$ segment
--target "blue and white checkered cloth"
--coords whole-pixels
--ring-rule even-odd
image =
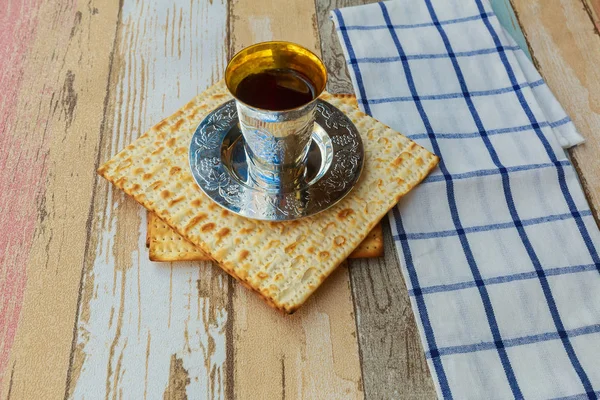
[[[390,215],[396,245],[427,358],[440,397],[460,399],[555,398],[597,398],[600,392],[600,233],[563,148],[582,142],[580,135],[524,53],[500,25],[487,0],[400,0],[338,10],[332,12],[360,106],[364,111],[420,143],[441,157],[440,166],[417,188],[406,196]]]

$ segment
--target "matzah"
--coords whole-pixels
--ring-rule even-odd
[[[204,252],[195,246],[180,235],[152,213],[148,211],[147,236],[146,245],[149,249],[149,257],[151,261],[165,262],[184,261],[202,261],[211,259]],[[351,254],[348,258],[368,258],[381,257],[383,254],[383,232],[380,224],[377,224],[369,234]],[[352,95],[332,95],[357,108],[356,97]]]
[[[188,147],[195,128],[210,111],[231,98],[222,81],[198,96],[176,113],[162,121],[98,169],[98,173],[122,189],[149,210],[154,212],[180,234],[205,252],[227,272],[258,293],[272,306],[289,313],[298,309],[323,281],[360,243],[377,223],[404,195],[421,181],[438,162],[437,156],[338,98],[325,93],[320,97],[341,110],[353,121],[362,137],[365,151],[365,166],[358,184],[344,199],[329,209],[314,216],[295,221],[274,223],[247,219],[228,212],[207,198],[194,182],[188,167]]]
[[[147,241],[146,245],[149,249],[149,257],[151,261],[165,262],[184,261],[197,261],[210,260],[210,257],[197,247],[180,235],[159,218],[153,212],[148,212]],[[371,258],[383,256],[383,236],[381,225],[377,224],[369,234],[351,254],[348,258]]]

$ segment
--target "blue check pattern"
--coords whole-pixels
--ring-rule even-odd
[[[361,109],[441,156],[440,166],[422,184],[406,196],[390,214],[393,234],[426,354],[439,397],[451,399],[562,398],[599,398],[600,390],[600,234],[573,169],[563,149],[583,142],[575,127],[525,54],[502,28],[487,0],[400,0],[335,10],[332,14]]]

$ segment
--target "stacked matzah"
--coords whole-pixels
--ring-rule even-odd
[[[167,262],[182,261],[199,261],[210,260],[210,257],[200,249],[184,238],[171,228],[153,213],[148,212],[147,235],[147,242],[146,244],[149,249],[149,257],[151,261]],[[380,224],[377,224],[355,250],[350,254],[348,258],[371,258],[383,256],[383,232]],[[357,108],[357,102],[355,97],[351,95],[333,95],[334,97],[342,99]]]
[[[363,174],[357,185],[349,195],[333,207],[317,215],[296,221],[275,223],[246,219],[223,210],[203,194],[193,180],[188,168],[188,147],[195,128],[210,111],[231,98],[222,82],[207,90],[170,117],[161,122],[101,167],[98,172],[159,217],[182,236],[206,253],[226,271],[263,296],[268,303],[287,312],[294,312],[322,282],[361,242],[378,222],[400,198],[422,180],[437,163],[437,157],[408,139],[352,107],[350,98],[336,98],[326,93],[320,97],[343,111],[353,121],[362,137],[366,156]]]
[[[157,217],[154,213],[148,212],[147,242],[146,244],[149,249],[149,257],[151,261],[173,262],[176,261],[197,261],[210,260],[211,258],[200,249],[180,235],[167,224]],[[368,235],[350,255],[348,258],[371,258],[383,255],[383,232],[380,224],[377,224]]]

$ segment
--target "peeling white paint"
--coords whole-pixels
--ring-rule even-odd
[[[145,246],[146,214],[141,206],[137,211],[142,222],[136,234],[139,249],[131,254],[131,263],[125,268],[116,269],[115,252],[123,248],[118,240],[126,241],[116,229],[119,207],[133,208],[130,200],[109,185],[106,205],[101,199],[94,216],[103,230],[92,233],[99,236],[92,271],[94,282],[89,308],[89,322],[79,318],[78,344],[84,347],[85,360],[72,390],[74,399],[115,397],[130,399],[161,398],[168,384],[170,360],[173,353],[182,360],[190,379],[187,389],[188,399],[210,398],[211,379],[222,383],[215,386],[214,397],[224,398],[225,368],[225,338],[226,308],[217,309],[212,323],[206,318],[212,298],[199,298],[197,281],[222,274],[207,263],[151,263]],[[112,97],[116,101],[110,155],[105,153],[103,162],[163,118],[169,115],[221,77],[226,64],[226,4],[218,0],[200,2],[187,0],[164,2],[158,0],[126,1],[122,13],[122,23],[117,40],[121,62],[116,62],[112,75],[119,78]],[[226,297],[227,281],[217,277],[218,286]],[[119,334],[117,330],[121,302],[123,302]],[[214,343],[212,355],[207,352],[211,339]],[[146,371],[146,354],[148,347],[151,352]]]

